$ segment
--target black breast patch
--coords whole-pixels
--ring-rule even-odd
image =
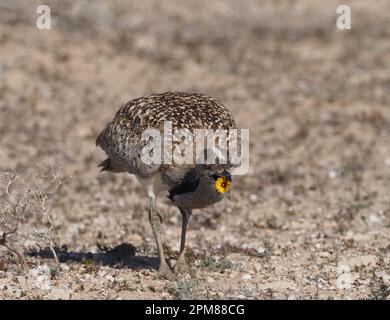
[[[173,197],[176,195],[180,194],[193,192],[197,187],[199,183],[199,175],[196,171],[195,169],[190,169],[192,170],[187,171],[181,183],[175,186],[171,189],[170,188],[168,198],[173,201]]]

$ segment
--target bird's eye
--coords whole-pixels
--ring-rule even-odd
[[[221,177],[219,175],[215,175],[215,174],[211,176],[214,181],[219,180],[217,179]]]

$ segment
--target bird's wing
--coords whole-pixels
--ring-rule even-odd
[[[193,168],[187,171],[186,171],[183,177],[180,182],[176,184],[173,188],[169,190],[169,195],[168,197],[172,200],[175,195],[185,193],[189,193],[194,191],[197,187],[199,183],[199,173],[194,169],[196,168]]]

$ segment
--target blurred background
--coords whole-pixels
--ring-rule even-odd
[[[390,1],[332,1],[287,0],[269,1],[252,0],[86,1],[44,1],[51,8],[51,30],[38,30],[36,8],[43,3],[33,0],[0,0],[0,171],[24,175],[37,166],[56,168],[65,181],[56,192],[50,210],[56,218],[53,240],[57,247],[65,246],[76,252],[98,252],[97,241],[109,247],[130,242],[142,254],[149,256],[155,254],[152,234],[146,217],[144,192],[131,177],[125,175],[99,174],[96,166],[105,156],[95,145],[95,138],[121,105],[131,99],[157,92],[172,91],[200,92],[216,97],[231,109],[240,127],[251,129],[250,174],[236,179],[232,192],[233,200],[205,210],[194,216],[189,228],[188,241],[198,273],[190,279],[200,291],[184,292],[199,297],[362,298],[388,295],[390,244],[390,109]],[[128,297],[183,298],[182,288],[167,290],[166,284],[157,285],[147,267],[154,263],[137,261],[137,268],[126,268],[120,271],[125,278],[138,277],[140,264],[144,281],[149,281],[154,288]],[[163,199],[161,204],[166,232],[166,246],[176,255],[180,229],[179,213]],[[223,274],[198,264],[202,256],[212,255],[232,262],[232,266]],[[352,29],[338,31],[336,9],[339,4],[349,5],[352,12]],[[98,285],[96,290],[81,290],[75,283],[73,295],[99,297],[105,292],[120,296],[121,288]],[[351,271],[351,286],[346,291],[337,287],[338,265],[347,265]],[[28,232],[21,230],[17,240],[23,249],[38,252],[37,244],[29,241]],[[355,270],[357,261],[368,269]],[[63,275],[63,283],[74,281]],[[79,265],[68,271],[78,273]],[[228,276],[230,289],[223,282]],[[104,272],[118,272],[109,268]]]

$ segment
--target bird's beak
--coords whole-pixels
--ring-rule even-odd
[[[232,179],[231,175],[228,171],[224,170],[221,175],[224,177],[230,182],[232,181]]]

